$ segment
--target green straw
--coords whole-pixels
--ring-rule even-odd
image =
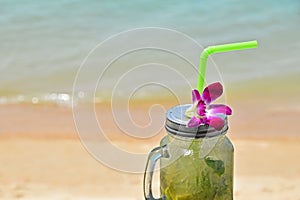
[[[198,91],[202,93],[204,88],[204,81],[205,77],[207,60],[210,54],[225,52],[231,51],[240,50],[246,49],[257,48],[258,44],[256,40],[252,41],[244,42],[227,44],[212,46],[208,46],[210,47],[205,48],[201,54],[200,59],[200,68],[198,76]]]

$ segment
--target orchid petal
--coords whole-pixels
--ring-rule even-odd
[[[199,126],[202,122],[202,120],[201,119],[194,116],[189,120],[189,121],[187,125],[188,128],[191,128]]]
[[[193,103],[197,102],[201,100],[202,100],[201,96],[198,90],[194,89],[192,91],[192,99]]]
[[[214,114],[222,114],[231,115],[232,113],[232,111],[230,107],[226,105],[220,104],[212,104],[210,105],[209,106],[209,113]]]
[[[197,105],[197,111],[198,115],[203,116],[205,116],[206,112],[206,103],[205,105],[204,101],[199,101]]]
[[[217,130],[221,130],[222,129],[224,125],[224,121],[221,117],[215,116],[209,116],[208,119],[208,123],[209,125]]]
[[[204,90],[202,96],[203,100],[208,104],[215,100],[222,95],[223,91],[223,87],[222,87],[221,83],[217,82],[215,83],[213,83],[207,86]]]

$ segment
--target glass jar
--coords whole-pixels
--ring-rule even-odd
[[[146,200],[155,200],[152,194],[152,178],[156,162],[160,159],[160,185],[161,197],[158,199],[169,200],[233,200],[233,172],[234,150],[233,146],[229,139],[225,135],[228,129],[227,119],[224,115],[225,124],[223,128],[219,131],[207,125],[202,125],[195,128],[187,128],[186,125],[189,119],[185,117],[184,112],[192,105],[179,105],[168,110],[165,128],[168,134],[161,140],[160,146],[152,150],[149,155],[144,177],[144,195]]]

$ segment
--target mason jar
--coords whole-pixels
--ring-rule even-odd
[[[147,163],[144,178],[144,195],[146,200],[157,200],[152,193],[152,178],[154,171],[156,162],[160,161],[160,188],[161,196],[157,199],[164,200],[233,200],[233,175],[234,149],[232,144],[226,134],[228,128],[226,115],[222,116],[225,120],[224,127],[219,131],[207,125],[201,125],[195,128],[187,128],[186,125],[189,120],[185,115],[185,110],[191,106],[191,104],[176,106],[167,111],[165,128],[168,134],[161,140],[159,147],[155,148],[150,152]]]

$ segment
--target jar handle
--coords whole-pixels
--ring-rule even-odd
[[[144,183],[143,181],[144,194],[145,200],[162,200],[162,198],[157,198],[159,199],[154,198],[152,192],[152,180],[156,162],[161,158],[164,157],[169,157],[167,152],[166,150],[166,146],[161,146],[163,147],[157,147],[152,150],[149,155],[147,160],[146,167],[144,175]]]

